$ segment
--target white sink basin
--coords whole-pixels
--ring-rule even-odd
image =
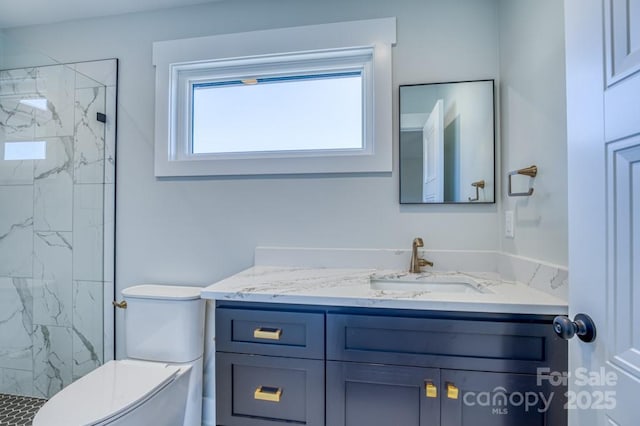
[[[411,279],[410,277],[378,278],[372,277],[370,281],[370,287],[375,290],[408,292],[457,293],[455,294],[467,293],[476,294],[485,293],[492,293],[491,291],[481,286],[471,278],[465,277],[439,277],[420,277],[416,279]]]

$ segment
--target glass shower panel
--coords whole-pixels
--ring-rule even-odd
[[[109,189],[105,179],[105,159],[109,152],[105,148],[105,125],[97,116],[106,112],[106,86],[76,71],[75,64],[22,68],[0,71],[0,393],[5,393],[48,398],[73,381],[102,364],[104,360],[105,228],[105,196]]]

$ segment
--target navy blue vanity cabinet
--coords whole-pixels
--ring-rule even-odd
[[[325,426],[324,312],[279,310],[252,309],[253,305],[249,304],[242,308],[216,308],[216,404],[217,424],[224,426],[265,426],[289,425]]]
[[[515,314],[451,312],[237,302],[216,302],[216,392],[218,425],[226,426],[310,425],[315,426],[567,426],[565,386],[553,386],[548,373],[567,371],[567,342],[555,336],[552,325],[553,316]]]

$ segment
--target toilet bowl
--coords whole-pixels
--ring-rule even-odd
[[[200,288],[175,286],[142,285],[128,288],[122,292],[127,305],[125,313],[125,345],[128,358],[124,360],[110,361],[58,392],[39,410],[34,419],[33,426],[197,426],[201,426],[204,334],[204,302],[200,297]]]

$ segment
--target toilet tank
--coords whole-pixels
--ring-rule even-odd
[[[125,345],[127,357],[135,359],[173,363],[181,363],[194,361],[203,355],[204,342],[205,302],[200,296],[200,288],[196,287],[157,285],[140,285],[124,289],[122,293],[127,304],[125,311]]]

